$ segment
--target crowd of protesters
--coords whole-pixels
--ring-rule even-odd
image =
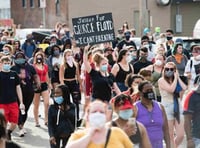
[[[199,107],[200,87],[200,46],[193,44],[190,49],[184,49],[182,38],[173,39],[174,33],[170,28],[161,33],[161,28],[157,27],[152,32],[148,27],[144,29],[140,45],[135,44],[135,37],[136,33],[134,29],[129,29],[128,23],[126,22],[116,36],[116,41],[81,47],[77,47],[73,34],[66,25],[58,22],[52,31],[50,36],[45,37],[40,44],[36,43],[32,34],[27,34],[25,42],[21,43],[17,38],[11,38],[8,31],[4,30],[0,35],[0,109],[4,110],[5,121],[9,123],[6,134],[8,140],[12,140],[12,133],[17,125],[20,130],[19,135],[21,137],[25,136],[26,132],[24,125],[28,117],[28,109],[33,102],[33,109],[35,124],[36,128],[42,126],[38,119],[40,112],[39,102],[43,99],[44,109],[44,123],[48,128],[50,147],[54,148],[63,147],[72,148],[81,146],[86,148],[101,147],[112,147],[127,148],[131,147],[156,148],[177,148],[182,142],[186,133],[187,147],[191,148],[196,147],[200,147],[200,111]],[[80,114],[79,104],[84,101],[83,114]],[[0,124],[5,127],[5,122]],[[49,99],[53,100],[51,105]],[[76,128],[82,125],[82,128]],[[1,133],[2,137],[6,135]]]

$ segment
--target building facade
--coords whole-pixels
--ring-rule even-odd
[[[42,24],[47,28],[53,28],[56,22],[63,22],[68,24],[72,30],[72,18],[104,13],[112,12],[115,30],[115,32],[123,26],[124,22],[128,22],[130,28],[136,28],[136,36],[141,36],[144,28],[146,27],[150,28],[152,32],[154,32],[154,28],[158,26],[161,28],[161,32],[165,32],[165,30],[169,28],[174,29],[175,35],[184,36],[192,36],[192,32],[196,21],[200,18],[199,13],[200,4],[200,0],[169,0],[169,5],[161,5],[157,2],[163,0],[124,0],[126,1],[118,0],[103,0],[99,1],[93,0],[46,0],[46,8],[40,8],[40,0],[18,0],[18,4],[15,0],[11,0],[11,16],[14,20],[14,24],[21,24],[23,28],[38,27]]]
[[[18,25],[19,24],[21,24],[21,28],[35,28],[42,27],[49,28],[53,28],[58,21],[63,23],[67,23],[68,25],[68,1],[66,0],[16,0],[11,0],[11,16],[14,20],[14,23]],[[46,6],[44,6],[43,2],[44,2]]]

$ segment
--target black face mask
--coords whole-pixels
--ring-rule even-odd
[[[128,41],[130,38],[130,36],[125,36],[125,39]]]
[[[37,58],[36,61],[38,63],[42,63],[42,58]]]
[[[143,93],[144,98],[148,99],[149,100],[155,100],[155,95],[153,91],[149,92],[147,92]]]
[[[171,41],[173,37],[171,36],[167,36],[166,38],[169,42],[170,39]]]

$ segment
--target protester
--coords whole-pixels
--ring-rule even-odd
[[[199,102],[200,94],[200,75],[197,75],[194,82],[195,88],[195,89],[191,91],[191,92],[187,94],[186,99],[185,97],[183,105],[184,123],[184,127],[186,134],[187,144],[187,148],[199,148],[200,146],[200,110],[199,111],[200,105],[200,100]]]
[[[55,89],[54,96],[53,95],[54,103],[49,107],[48,116],[48,131],[50,138],[50,142],[51,148],[58,148],[62,147],[63,148],[66,146],[68,139],[73,132],[75,128],[76,118],[76,106],[70,102],[70,95],[69,88],[65,85],[57,85]],[[62,144],[61,146],[61,142],[62,140]]]
[[[3,109],[4,111],[6,120],[10,123],[7,133],[8,135],[8,139],[11,140],[11,134],[16,127],[16,126],[18,122],[19,112],[19,108],[24,110],[25,108],[24,104],[23,103],[22,93],[20,85],[20,81],[18,76],[17,73],[14,72],[10,70],[11,66],[11,60],[9,56],[3,56],[1,59],[2,67],[2,71],[0,71],[0,109]],[[20,104],[18,107],[17,99],[19,100],[19,104]]]
[[[154,87],[156,95],[156,98],[158,102],[161,102],[161,97],[160,92],[158,86],[158,82],[159,78],[163,75],[162,74],[164,68],[165,62],[165,56],[161,55],[162,54],[157,54],[155,57],[155,63],[144,68],[144,69],[152,71],[151,72],[151,76],[150,80],[152,84]]]
[[[147,59],[148,53],[148,49],[146,47],[142,47],[139,51],[139,60],[138,61],[134,63],[133,67],[134,69],[134,73],[137,74],[138,74],[141,69],[150,65],[152,65],[152,62],[148,61]]]
[[[126,49],[122,49],[119,53],[119,54],[116,64],[114,64],[113,68],[112,66],[111,72],[114,76],[116,80],[116,82],[120,91],[126,91],[127,89],[127,87],[125,85],[125,80],[128,74],[133,73],[134,73],[134,70],[131,64],[128,63],[132,60],[132,58],[128,50]]]
[[[51,85],[48,74],[48,66],[44,63],[45,59],[43,52],[37,52],[35,55],[34,59],[34,63],[33,65],[39,77],[41,85],[40,88],[35,90],[34,95],[34,101],[33,99],[34,107],[34,117],[36,125],[36,127],[40,127],[40,125],[38,119],[38,114],[40,99],[40,97],[41,95],[44,101],[44,124],[47,125],[48,121],[48,116],[49,98],[49,88],[50,90],[52,86]]]
[[[200,46],[196,45],[193,45],[191,48],[192,57],[188,61],[185,68],[185,72],[184,74],[188,77],[189,81],[189,88],[193,88],[194,80],[196,76],[196,75],[200,74]]]
[[[168,121],[170,136],[171,146],[174,147],[178,147],[181,143],[182,142],[184,137],[183,122],[183,118],[180,114],[182,109],[181,104],[182,97],[180,94],[180,92],[185,90],[188,88],[187,87],[180,78],[179,75],[178,71],[175,64],[173,62],[169,62],[165,64],[163,72],[163,76],[158,80],[158,84],[162,100],[162,102],[161,102],[164,107],[166,111]]]
[[[132,142],[133,144],[134,142],[134,148],[140,148],[138,147],[147,148],[151,148],[151,144],[148,137],[146,129],[141,123],[135,120],[135,118],[133,118],[134,113],[133,108],[133,104],[132,100],[129,96],[122,94],[120,95],[118,95],[114,100],[114,110],[116,114],[117,112],[118,117],[111,122],[111,125],[117,127],[121,128],[129,137]],[[131,121],[130,118],[132,118],[136,121]]]
[[[68,86],[69,90],[73,100],[73,104],[74,103],[76,104],[77,112],[77,117],[79,120],[79,106],[81,99],[81,89],[82,91],[81,85],[80,72],[78,64],[75,61],[72,54],[73,54],[71,49],[66,49],[63,54],[63,60],[60,66],[59,72],[59,76],[60,84],[64,84]]]
[[[126,46],[131,46],[129,45],[134,46],[135,49],[137,49],[137,47],[135,43],[135,42],[130,40],[131,34],[131,32],[127,30],[127,31],[124,32],[124,35],[125,39],[121,40],[117,45],[117,50],[119,54],[120,50],[124,49]]]
[[[170,56],[174,46],[173,35],[174,35],[174,31],[170,29],[167,29],[166,32],[166,38],[167,40],[165,44],[166,44],[166,50],[167,48],[166,57]]]
[[[33,39],[33,38],[32,34],[27,34],[25,42],[22,44],[22,49],[24,52],[26,57],[31,58],[35,49],[36,49],[36,45]]]
[[[129,74],[126,78],[125,83],[128,88],[128,90],[121,93],[128,95],[129,96],[130,96],[133,103],[139,100],[140,100],[140,95],[138,90],[138,86],[143,80],[144,82],[144,78],[140,75],[133,74]]]
[[[23,128],[28,116],[29,107],[33,101],[34,93],[33,84],[34,86],[34,83],[36,88],[40,88],[40,81],[38,76],[33,66],[27,63],[25,56],[23,52],[18,52],[15,54],[14,61],[15,65],[11,67],[11,70],[15,71],[18,75],[20,79],[20,85],[22,90],[23,102],[25,106],[25,110],[21,112],[19,112],[19,115],[18,126],[20,130],[19,135],[21,138],[26,132],[24,128]]]
[[[61,49],[58,45],[53,45],[51,48],[51,53],[47,60],[48,70],[49,76],[51,80],[51,83],[54,91],[56,84],[57,86],[60,82],[59,81],[59,70],[61,63],[62,60]]]
[[[165,141],[166,147],[166,148],[170,148],[170,142],[169,131],[168,126],[167,119],[164,107],[159,103],[157,101],[153,101],[155,100],[155,95],[153,91],[153,87],[151,83],[148,81],[144,81],[139,84],[138,89],[140,92],[141,100],[136,102],[135,105],[136,108],[135,113],[136,120],[140,122],[144,125],[147,130],[148,135],[152,146],[152,148],[163,148],[163,140]]]
[[[172,51],[172,55],[167,58],[166,61],[167,62],[174,62],[176,66],[180,76],[183,76],[184,74],[185,69],[188,59],[183,53],[183,44],[179,43],[177,44],[175,44],[174,49]]]
[[[108,128],[108,126],[106,126],[106,105],[100,101],[96,100],[90,104],[87,113],[87,118],[86,116],[87,125],[85,129],[79,130],[72,134],[70,138],[66,147],[67,148],[76,148],[81,146],[83,148],[87,148],[106,147],[125,148],[132,148],[133,146],[132,142],[130,140],[126,134],[119,128],[115,127]]]
[[[83,60],[85,67],[85,68],[90,75],[92,80],[92,100],[99,99],[108,103],[110,100],[112,96],[112,89],[114,89],[115,93],[118,94],[121,92],[117,86],[114,76],[110,73],[108,71],[108,61],[105,57],[98,53],[94,55],[93,60],[94,61],[96,65],[96,69],[93,69],[87,59],[88,59],[88,55],[87,57],[88,51],[88,47],[86,47],[85,50]]]

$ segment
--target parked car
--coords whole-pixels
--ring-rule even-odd
[[[31,34],[32,32],[33,36],[33,38],[37,44],[38,42],[41,43],[43,39],[47,36],[50,36],[52,29],[48,29],[36,28],[25,28],[23,29],[16,29],[16,33],[15,37],[20,40],[21,44],[24,43],[24,42],[26,39],[27,34]]]

